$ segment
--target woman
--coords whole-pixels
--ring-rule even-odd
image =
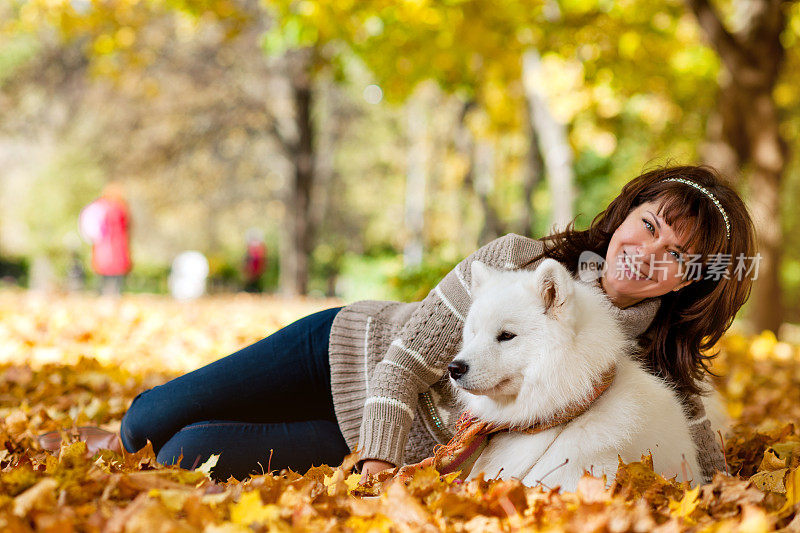
[[[689,166],[652,170],[631,181],[585,232],[571,229],[538,241],[512,234],[495,240],[465,259],[437,285],[421,303],[361,302],[311,315],[232,355],[138,395],[122,421],[121,438],[126,450],[135,451],[151,440],[161,462],[172,463],[182,456],[181,465],[190,469],[214,453],[222,454],[214,472],[219,479],[287,467],[302,471],[313,464],[338,464],[350,450],[360,450],[363,472],[372,473],[429,456],[435,444],[449,441],[457,418],[445,370],[459,348],[463,321],[470,304],[470,263],[476,259],[496,268],[533,269],[543,257],[555,258],[576,272],[581,254],[589,250],[605,258],[607,267],[600,281],[624,328],[641,342],[646,368],[673,383],[685,399],[706,480],[723,465],[723,457],[698,399],[709,355],[702,353],[717,342],[749,295],[751,279],[734,275],[735,263],[720,266],[720,259],[754,256],[754,231],[744,203],[710,168]]]

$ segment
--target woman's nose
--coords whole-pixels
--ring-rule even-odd
[[[645,245],[640,245],[636,247],[636,251],[637,257],[639,261],[644,261],[648,260],[649,250],[649,248]]]
[[[644,262],[649,263],[654,259],[659,259],[661,252],[661,245],[654,241],[651,243],[644,243],[637,246],[636,250],[640,260]]]

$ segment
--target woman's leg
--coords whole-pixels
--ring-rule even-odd
[[[212,420],[192,424],[180,430],[161,448],[157,458],[161,464],[174,464],[181,457],[180,467],[188,469],[198,466],[207,460],[211,454],[221,454],[212,472],[215,479],[226,481],[231,475],[241,481],[251,474],[259,474],[288,467],[297,472],[304,472],[313,465],[327,464],[334,466],[340,464],[349,450],[335,421],[324,420],[263,424]]]
[[[229,356],[142,393],[136,397],[122,421],[121,436],[123,444],[128,451],[138,450],[151,440],[156,452],[181,429],[194,423],[209,420],[221,420],[256,423],[268,423],[319,420],[336,421],[331,397],[328,346],[331,324],[339,309],[335,308],[312,314]]]

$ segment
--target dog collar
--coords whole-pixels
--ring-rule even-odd
[[[515,431],[534,434],[565,424],[576,418],[586,411],[612,384],[617,372],[616,365],[602,373],[600,380],[595,384],[590,396],[578,404],[569,406],[556,417],[538,421],[525,428],[520,428],[507,424],[497,424],[480,420],[467,410],[459,418],[454,436],[447,444],[437,447],[432,458],[427,459],[420,463],[432,464],[441,474],[445,474],[460,470],[466,475],[469,469],[464,467],[475,460],[492,435],[506,431]]]

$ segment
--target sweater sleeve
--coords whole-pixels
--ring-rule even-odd
[[[725,457],[718,437],[714,432],[710,421],[706,414],[706,410],[701,398],[695,394],[684,399],[684,403],[687,412],[691,435],[697,451],[697,458],[701,471],[702,483],[709,483],[716,471],[725,471]]]
[[[534,259],[542,252],[542,242],[510,233],[491,242],[461,261],[424,299],[405,324],[399,336],[391,344],[382,360],[376,366],[369,383],[359,436],[359,448],[362,460],[377,459],[401,465],[403,452],[416,410],[419,395],[442,377],[460,346],[464,320],[471,303],[471,263],[477,259],[496,269],[516,269]]]

